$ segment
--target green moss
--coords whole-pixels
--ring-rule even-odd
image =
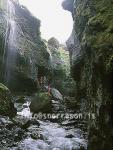
[[[38,94],[39,98],[47,100],[47,99],[51,99],[50,98],[47,92],[41,92]]]
[[[100,118],[104,117],[102,124],[100,124],[101,120],[101,119],[96,118],[95,120],[95,124],[93,121],[93,126],[103,132],[99,133],[97,130],[95,133],[93,131],[94,137],[96,132],[96,137],[97,141],[95,142],[95,140],[91,137],[93,136],[89,136],[89,145],[88,149],[92,149],[90,150],[96,149],[92,147],[94,147],[95,143],[100,142],[100,146],[95,146],[98,149],[106,149],[110,146],[109,150],[110,149],[112,149],[111,143],[108,141],[112,141],[111,136],[112,127],[110,130],[108,123],[105,119],[106,114],[108,114],[108,108],[111,112],[112,106],[108,105],[113,103],[111,102],[112,98],[112,83],[113,61],[113,0],[76,0],[74,4],[74,26],[73,33],[79,42],[78,44],[80,44],[82,48],[79,52],[79,49],[76,56],[76,48],[72,56],[73,60],[72,61],[72,67],[73,75],[76,81],[76,96],[79,101],[82,100],[81,107],[82,107],[84,112],[95,112],[95,115],[100,115]],[[79,62],[80,65],[77,66],[77,61],[75,60],[79,60],[79,56],[77,55],[81,55],[83,56],[81,60]],[[102,136],[107,137],[103,141],[99,140],[101,136]],[[92,126],[92,121],[89,121],[89,126]],[[104,126],[105,124],[105,127],[109,129],[109,131],[105,130]],[[103,104],[106,106],[102,109],[101,110],[101,105],[103,108]],[[109,113],[108,117],[112,117],[113,116],[109,116],[110,114]],[[76,45],[76,40],[74,44]],[[102,148],[101,145],[102,145],[104,146]]]
[[[68,75],[70,74],[70,69],[69,56],[69,52],[64,50],[62,47],[61,47],[59,51],[60,51],[60,56],[62,60],[63,64],[62,62],[62,68],[67,76]]]
[[[106,70],[108,73],[113,71],[113,55],[111,55],[106,66]]]
[[[11,117],[16,115],[16,108],[15,110],[14,106],[12,102],[12,98],[11,94],[9,90],[6,86],[1,83],[0,84],[0,115],[11,116]]]
[[[30,106],[30,110],[35,113],[42,112],[50,112],[51,110],[51,101],[50,97],[47,92],[39,92],[34,98],[31,103]]]
[[[10,91],[9,90],[6,86],[1,83],[0,84],[0,92],[6,91]]]

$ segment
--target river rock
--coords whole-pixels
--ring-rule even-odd
[[[11,119],[8,118],[10,117],[0,116],[0,128],[6,127],[6,128],[10,130],[11,129],[13,128],[14,124],[11,120]]]
[[[19,116],[19,115],[14,118],[13,119],[14,124],[21,128],[22,129],[26,130],[28,128],[32,125],[36,125],[38,128],[40,125],[40,124],[36,119],[27,117]]]
[[[51,88],[51,93],[53,97],[54,98],[59,100],[63,100],[63,97],[61,93],[56,89],[55,88]]]
[[[13,127],[9,129],[5,128],[7,127],[2,127],[2,130],[0,130],[0,149],[2,150],[9,149],[5,147],[12,147],[16,145],[17,143],[18,142],[24,138],[26,137],[26,135],[23,129],[20,128],[16,126]]]
[[[1,83],[0,84],[0,115],[11,116],[9,117],[17,115],[16,114],[16,109],[14,107],[14,103],[13,105],[11,93],[7,87]]]
[[[47,113],[45,112],[50,112],[51,110],[51,100],[49,95],[47,94],[49,93],[43,92],[41,93],[39,93],[35,96],[30,105],[30,108],[31,112],[36,113],[43,112]]]

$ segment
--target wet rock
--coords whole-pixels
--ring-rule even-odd
[[[0,62],[0,79],[4,79],[4,71],[8,65],[10,69],[8,79],[8,87],[13,90],[25,92],[29,91],[31,92],[37,89],[37,82],[36,84],[37,76],[37,72],[40,72],[40,74],[44,75],[48,72],[49,72],[50,67],[49,54],[46,46],[41,38],[40,33],[40,20],[36,18],[24,7],[19,5],[18,1],[13,1],[1,0],[0,11]],[[9,19],[9,15],[7,15],[10,11],[6,9],[9,7],[11,7],[11,12],[13,8],[13,14],[11,19],[14,21],[15,25],[15,33],[14,41],[14,45],[10,45],[13,47],[13,52],[15,52],[16,59],[14,64],[13,62],[15,58],[11,57],[10,61],[6,56],[7,54],[3,51],[5,50],[8,51],[8,42],[6,42],[5,39],[10,40],[10,35],[12,35],[12,31],[11,33],[12,28]],[[4,50],[4,40],[6,43],[6,46]],[[8,21],[8,25],[7,27],[7,23]],[[6,36],[6,32],[7,30],[7,34]],[[10,5],[12,6],[8,6],[9,5]]]
[[[31,125],[28,129],[28,132],[29,136],[33,139],[37,139],[44,140],[44,138],[40,131],[39,126],[35,125]]]
[[[39,128],[40,124],[39,121],[37,119],[33,118],[31,119],[30,120],[30,124],[33,125],[37,125]]]
[[[13,122],[16,123],[14,124],[23,129],[27,129],[30,125],[29,118],[28,118],[21,116],[15,116],[17,117],[13,118]]]
[[[0,149],[7,149],[7,147],[11,147],[15,145],[16,144],[21,140],[26,137],[25,131],[18,127],[14,125],[12,126],[14,127],[8,128],[7,128],[4,126],[1,127],[2,130],[0,130]]]
[[[57,89],[53,88],[51,88],[51,93],[54,99],[61,100],[62,101],[63,100],[63,96],[62,95]]]
[[[80,104],[79,103],[76,99],[75,97],[71,97],[67,96],[66,98],[65,96],[65,101],[68,108],[73,109],[78,109]]]
[[[0,83],[0,115],[3,115],[11,117],[16,115],[16,108],[15,110],[14,105],[12,101],[12,97],[11,93],[8,88],[4,85]]]
[[[16,99],[16,103],[25,103],[25,96],[21,96]]]
[[[80,150],[87,150],[83,147],[80,147]]]
[[[71,138],[75,137],[71,134],[70,134],[65,137],[67,138]]]
[[[31,112],[35,113],[44,112],[46,113],[51,111],[51,106],[52,108],[51,101],[51,100],[48,94],[49,93],[43,92],[42,93],[38,93],[37,96],[35,96],[30,105],[30,108]]]
[[[12,119],[11,121],[8,117],[0,116],[0,126],[1,128],[4,127],[8,129],[9,130],[13,128],[14,126],[14,122],[13,124]]]
[[[12,121],[15,122],[13,123],[22,129],[27,130],[30,126],[31,125],[36,125],[38,128],[40,125],[40,124],[37,120],[33,118],[29,118],[22,116],[16,116],[15,119],[14,117]]]
[[[73,1],[65,0],[63,4],[64,9],[71,11],[71,14],[73,11],[73,18],[74,24],[71,36],[67,42],[67,46],[70,54],[71,70],[72,75],[76,82],[76,86],[75,88],[76,94],[76,98],[82,108],[82,112],[86,112],[95,113],[96,118],[92,121],[91,119],[89,122],[89,143],[88,150],[103,150],[107,149],[112,150],[113,146],[112,142],[113,140],[113,135],[112,131],[113,131],[112,119],[113,114],[111,110],[113,110],[112,101],[113,97],[112,92],[113,86],[112,88],[113,80],[113,67],[112,63],[113,57],[113,37],[112,26],[113,18],[111,18],[112,14],[112,4],[111,0],[107,1],[103,0],[99,1],[93,0],[79,0]],[[73,5],[72,9],[69,8]]]
[[[27,104],[23,104],[23,108],[28,108],[28,105]]]
[[[18,112],[22,111],[23,107],[23,104],[21,103],[14,103],[14,105],[17,110],[17,112]]]

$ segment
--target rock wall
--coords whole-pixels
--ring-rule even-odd
[[[51,85],[51,86],[55,87],[59,89],[59,88],[61,84],[61,82],[63,78],[66,74],[66,70],[65,72],[63,65],[64,65],[64,63],[61,57],[60,46],[59,41],[53,37],[49,39],[47,44],[49,53],[50,53],[51,62],[51,66],[52,70],[51,76],[48,77],[50,77],[49,81]]]
[[[16,57],[16,62],[12,65],[11,66],[11,78],[10,76],[8,87],[10,88],[24,90],[31,90],[36,88],[36,85],[37,75],[41,76],[42,75],[46,75],[47,72],[49,72],[50,66],[50,56],[48,52],[47,53],[47,48],[40,36],[40,20],[36,19],[25,7],[21,6],[15,1],[9,0],[12,4],[15,10],[14,20],[16,24],[16,37],[14,48],[15,53]],[[7,10],[7,4],[8,0],[0,0],[0,40],[1,38],[0,45],[0,67],[1,79],[2,83],[5,79],[4,78],[6,70],[5,71],[7,58],[8,50],[8,42],[7,40],[11,29],[10,24],[10,22],[8,22],[9,16]]]
[[[72,75],[75,80],[77,85],[76,90],[76,97],[81,103],[82,108],[84,103],[85,105],[82,111],[86,112],[95,113],[96,117],[94,121],[89,120],[89,137],[88,150],[105,150],[107,149],[112,150],[113,144],[112,145],[113,135],[113,120],[112,116],[113,114],[112,89],[113,81],[112,77],[113,73],[113,12],[113,0],[73,0],[75,1],[64,0],[63,5],[64,9],[70,11],[70,6],[74,8],[71,10],[73,17],[74,22],[73,29],[71,36],[67,42],[67,45],[70,53],[71,71]]]

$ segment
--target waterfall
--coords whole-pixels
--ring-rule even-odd
[[[4,62],[5,66],[4,71],[4,80],[6,85],[8,86],[9,84],[10,79],[11,79],[14,66],[17,66],[15,65],[16,63],[16,53],[17,55],[16,51],[17,37],[17,25],[15,21],[15,9],[14,2],[11,0],[7,0],[7,26],[5,38],[4,54]]]

